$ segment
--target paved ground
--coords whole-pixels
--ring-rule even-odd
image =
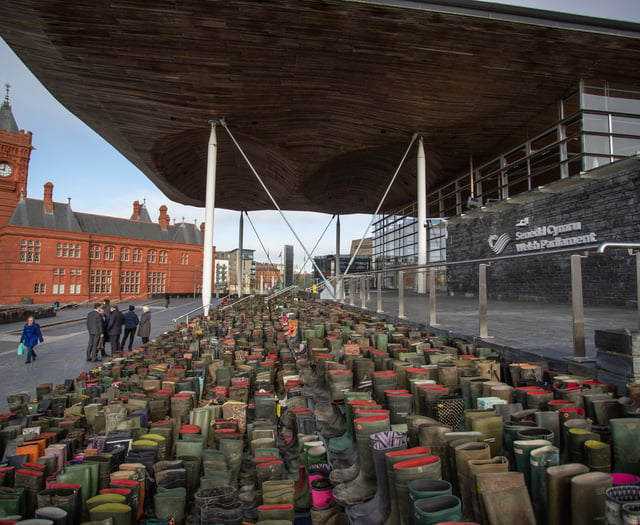
[[[534,303],[490,301],[488,307],[488,339],[479,339],[478,303],[476,299],[457,297],[438,296],[436,304],[436,330],[473,341],[482,346],[494,346],[501,349],[512,361],[521,359],[562,362],[574,356],[572,314],[570,305],[555,305]],[[87,338],[85,322],[89,307],[60,311],[57,317],[40,320],[46,342],[37,348],[38,360],[26,366],[23,358],[15,354],[23,323],[0,325],[0,411],[6,411],[6,394],[24,391],[35,394],[35,386],[45,382],[62,383],[65,378],[73,378],[92,365],[85,360]],[[637,310],[633,308],[585,308],[585,348],[588,357],[595,358],[594,330],[638,329]],[[200,299],[173,299],[169,309],[165,309],[162,302],[148,303],[152,313],[152,338],[175,328],[174,319],[201,306]],[[405,292],[405,321],[427,326],[429,318],[428,297],[410,292]],[[392,321],[398,319],[398,294],[386,291],[382,296],[382,316]],[[575,364],[569,361],[573,371],[586,373],[595,370],[595,362]],[[377,295],[372,290],[365,309],[376,315]],[[354,301],[354,308],[362,305],[358,295]],[[348,297],[345,306],[351,307]],[[139,307],[144,303],[133,303]]]
[[[17,356],[16,351],[24,322],[0,325],[0,412],[7,412],[6,396],[10,393],[25,392],[35,396],[35,387],[42,383],[63,383],[65,378],[75,378],[83,371],[91,369],[92,363],[86,362],[86,349],[88,338],[86,330],[86,316],[90,310],[89,306],[59,311],[57,316],[38,320],[46,343],[36,346],[37,360],[27,365],[24,356]],[[200,299],[172,299],[169,308],[165,309],[163,300],[155,302],[133,303],[140,316],[142,304],[149,305],[151,312],[151,339],[175,328],[174,319],[201,306]],[[126,310],[128,304],[118,305],[121,310]],[[141,339],[136,337],[135,344],[141,344]]]

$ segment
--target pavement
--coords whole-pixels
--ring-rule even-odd
[[[463,338],[480,346],[488,346],[497,350],[510,361],[541,362],[553,369],[596,377],[594,334],[596,330],[638,330],[638,313],[636,308],[584,307],[585,359],[575,359],[572,313],[571,305],[533,303],[510,301],[489,301],[487,316],[487,337],[479,337],[480,330],[477,299],[464,297],[438,296],[436,300],[436,324],[430,325],[429,296],[406,291],[404,295],[404,318],[399,318],[398,293],[389,291],[382,293],[382,313],[377,312],[377,293],[372,290],[363,310],[390,321],[409,323],[421,329]],[[85,321],[89,306],[59,311],[56,317],[39,320],[46,342],[35,349],[39,359],[28,365],[15,353],[24,322],[0,325],[0,412],[7,410],[6,397],[8,393],[25,392],[35,394],[35,387],[42,383],[63,383],[65,378],[75,378],[83,371],[91,369],[94,365],[85,361],[87,338]],[[163,300],[131,303],[140,311],[143,304],[150,306],[152,316],[152,339],[175,328],[174,320],[184,314],[198,310],[202,304],[199,298],[187,299],[172,299],[170,307],[165,309]],[[351,306],[349,296],[344,304],[345,308],[361,309],[362,303],[359,294]],[[121,310],[126,309],[128,304],[119,305]]]
[[[79,308],[59,310],[56,316],[38,319],[45,342],[36,346],[37,360],[29,364],[25,364],[25,357],[17,355],[16,351],[25,321],[0,325],[0,413],[8,410],[6,398],[10,393],[26,392],[35,397],[35,386],[45,383],[61,384],[66,379],[76,378],[81,372],[92,369],[96,364],[86,361],[86,350],[88,339],[86,328],[86,317],[92,307],[79,305]],[[129,304],[136,306],[136,311],[140,316],[143,304],[149,306],[151,313],[151,340],[164,333],[175,329],[175,319],[201,307],[201,298],[172,299],[169,308],[164,308],[164,300],[137,302],[118,304],[120,310],[126,310]],[[136,337],[133,345],[141,345],[141,339]],[[107,342],[107,352],[110,352],[110,346]]]

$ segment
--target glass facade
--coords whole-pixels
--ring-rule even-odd
[[[471,207],[486,205],[541,187],[552,182],[574,176],[635,154],[640,153],[640,91],[616,88],[606,84],[591,84],[580,82],[578,88],[560,101],[550,115],[544,115],[546,122],[553,124],[527,140],[461,175],[444,185],[427,193],[427,229],[427,263],[446,261],[446,218],[461,215]],[[416,203],[393,214],[376,216],[373,226],[373,264],[375,270],[418,265],[417,206]],[[437,279],[438,287],[444,286],[444,266]],[[394,287],[397,285],[385,278],[385,286]]]

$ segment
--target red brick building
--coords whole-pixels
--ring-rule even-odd
[[[45,183],[43,200],[26,198],[30,154],[32,150],[32,133],[19,130],[12,113],[7,94],[0,110],[0,268],[0,304],[14,304],[22,302],[45,303],[76,303],[110,298],[114,301],[144,299],[157,295],[192,295],[201,290],[203,250],[203,226],[185,223],[171,225],[166,206],[161,206],[158,222],[152,222],[144,203],[134,202],[131,218],[125,219],[74,212],[69,204],[53,202],[53,183]]]

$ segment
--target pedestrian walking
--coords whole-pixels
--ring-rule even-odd
[[[124,325],[124,334],[120,346],[123,350],[128,337],[129,339],[128,350],[132,350],[133,343],[137,327],[139,323],[139,319],[135,311],[135,305],[129,305],[128,310],[124,315],[125,324]]]
[[[26,364],[36,360],[37,356],[35,352],[35,348],[39,343],[43,343],[44,341],[39,324],[35,322],[35,318],[33,316],[29,316],[23,330],[20,341],[27,348]]]
[[[115,352],[121,350],[120,341],[122,334],[122,328],[125,323],[124,315],[118,309],[117,305],[110,305],[110,314],[107,323],[107,329],[108,339],[110,343],[111,351],[111,355],[113,356]]]
[[[145,305],[142,308],[143,313],[140,317],[140,322],[138,328],[138,335],[142,340],[142,344],[146,344],[149,340],[151,327],[151,315],[149,307]]]
[[[165,296],[165,308],[168,308],[170,303],[170,295],[167,293]]]
[[[87,327],[89,338],[86,355],[87,361],[98,361],[98,347],[100,342],[104,340],[104,332],[103,311],[101,303],[94,303],[94,309],[90,311],[87,317]]]

